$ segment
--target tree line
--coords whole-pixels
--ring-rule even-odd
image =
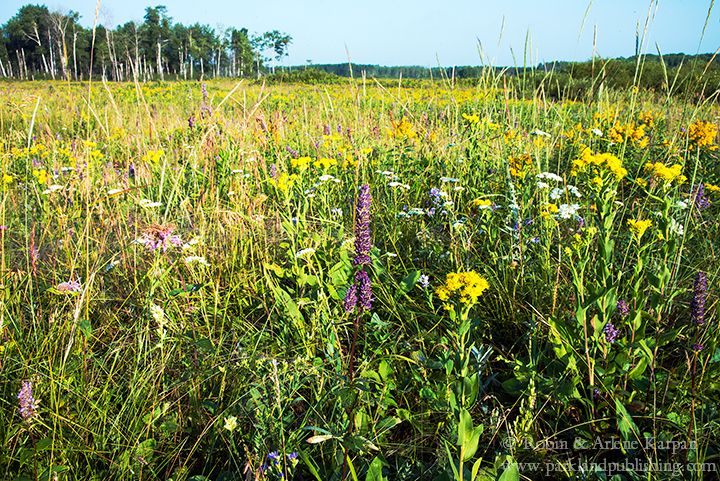
[[[45,5],[25,5],[10,19],[0,27],[0,77],[21,79],[47,79],[82,80],[92,74],[112,80],[188,79],[227,76],[238,77],[255,76],[274,69],[275,64],[287,55],[292,39],[290,35],[276,30],[258,34],[250,34],[247,28],[228,28],[219,32],[209,26],[198,23],[187,26],[173,21],[165,6],[147,7],[142,23],[128,22],[113,29],[98,24],[95,29],[83,27],[79,22],[80,15],[73,11],[50,11]]]

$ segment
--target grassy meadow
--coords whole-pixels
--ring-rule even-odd
[[[321,480],[717,479],[720,465],[720,351],[717,310],[720,234],[719,108],[715,96],[596,88],[579,98],[547,97],[542,85],[531,94],[491,74],[463,87],[449,81],[383,82],[354,80],[330,85],[262,84],[251,81],[132,83],[3,82],[0,88],[0,480]]]

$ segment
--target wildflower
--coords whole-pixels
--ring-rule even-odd
[[[619,336],[619,332],[617,328],[610,322],[608,322],[603,329],[605,336],[606,341],[611,344],[615,342]]]
[[[581,173],[588,173],[592,176],[598,177],[602,177],[605,173],[609,173],[614,180],[619,181],[627,175],[627,171],[622,165],[622,161],[612,154],[606,153],[593,154],[589,148],[585,148],[578,159],[573,160],[572,165],[571,175],[575,176]]]
[[[563,219],[569,219],[576,215],[577,210],[581,207],[577,204],[561,204],[558,209],[558,216]]]
[[[269,174],[271,179],[276,180],[277,178],[277,167],[275,163],[274,163],[270,165],[269,170]]]
[[[629,314],[629,307],[626,301],[622,299],[621,299],[619,300],[618,300],[616,305],[616,309],[619,315],[623,318],[628,316]]]
[[[718,131],[717,127],[714,123],[697,120],[690,125],[688,129],[688,138],[691,145],[700,148],[706,148],[709,150],[717,150],[718,147],[715,143],[715,139]]]
[[[232,433],[237,427],[238,425],[236,416],[230,416],[226,418],[225,417],[224,428],[227,430]]]
[[[58,292],[63,293],[77,293],[82,290],[80,282],[77,280],[73,281],[69,281],[58,284],[55,288]]]
[[[698,183],[694,188],[691,195],[695,208],[699,210],[703,210],[707,208],[711,205],[709,200],[705,194],[705,187],[702,183]]]
[[[32,393],[32,385],[31,381],[24,381],[21,389],[18,395],[19,407],[19,411],[20,415],[24,421],[28,421],[37,415],[38,404]]]
[[[204,256],[188,256],[183,259],[184,260],[186,264],[191,264],[196,263],[206,267],[210,266],[210,265]]]
[[[674,219],[670,220],[669,228],[670,232],[677,236],[678,237],[682,237],[684,234],[684,226],[678,222]]]
[[[536,175],[536,178],[542,180],[551,180],[557,182],[562,182],[563,178],[560,176],[554,173],[548,172],[544,172]]]
[[[429,285],[429,278],[427,275],[423,274],[418,278],[418,284],[424,289],[426,289]]]
[[[652,220],[640,220],[628,219],[627,223],[639,244],[639,242],[645,232],[652,224]]]
[[[476,114],[470,114],[470,115],[463,113],[461,117],[471,124],[476,124],[480,122],[480,117]]]
[[[141,160],[144,162],[151,163],[158,163],[161,158],[165,153],[164,150],[150,150],[143,156]]]
[[[694,323],[698,325],[705,325],[705,306],[707,295],[708,282],[707,281],[707,274],[701,271],[696,274],[694,285],[694,291],[693,298],[691,302],[691,317]]]
[[[164,225],[153,224],[146,228],[141,238],[137,240],[137,242],[146,246],[151,251],[161,249],[164,253],[171,245],[180,246],[184,243],[179,236],[173,234],[174,226],[170,225]]]
[[[692,349],[695,353],[699,353],[700,352],[704,349],[704,345],[695,343],[697,344],[695,344],[692,345]]]
[[[357,308],[360,312],[372,309],[372,292],[371,281],[364,267],[371,263],[370,252],[371,247],[370,230],[370,208],[372,199],[369,186],[365,184],[360,187],[356,208],[355,231],[355,257],[352,264],[361,268],[355,274],[353,285],[348,289],[344,302],[345,312],[351,312]]]
[[[3,173],[2,178],[2,184],[9,184],[13,181],[13,177],[10,175],[6,173]]]
[[[297,459],[298,457],[298,453],[296,452],[292,452],[287,455],[288,460],[292,461]]]
[[[43,185],[47,184],[48,180],[48,174],[46,170],[44,169],[34,169],[33,171],[33,175],[37,180],[39,184]]]
[[[161,202],[154,202],[149,199],[142,199],[139,201],[139,205],[144,208],[151,208],[163,206]]]
[[[345,311],[349,313],[355,310],[357,305],[357,286],[353,283],[348,289],[345,296],[343,303]]]
[[[675,164],[669,167],[660,162],[655,162],[653,163],[647,163],[644,168],[646,172],[649,172],[654,178],[662,180],[665,185],[669,185],[672,181],[677,181],[677,183],[684,183],[688,178],[682,174],[682,166],[678,164]]]
[[[533,162],[532,157],[526,153],[518,156],[511,156],[509,159],[509,171],[511,176],[520,179],[524,179],[527,174],[533,167]]]
[[[272,451],[274,452],[270,452],[267,457],[269,460],[273,461],[273,464],[278,464],[280,455],[278,451]]]
[[[298,251],[295,255],[296,258],[305,258],[309,257],[316,252],[316,249],[309,247],[310,248],[305,248]]]
[[[487,199],[476,199],[472,201],[472,206],[481,209],[487,209],[492,207],[493,203],[493,202]]]
[[[448,301],[450,297],[456,294],[460,296],[460,302],[468,306],[475,304],[482,293],[490,287],[487,280],[474,271],[447,273],[445,284],[437,289],[436,293],[442,301]]]
[[[370,231],[370,206],[372,199],[369,186],[366,184],[360,187],[356,208],[355,233],[355,245],[356,255],[353,261],[353,265],[366,265],[370,264],[371,260],[369,256],[371,246]]]

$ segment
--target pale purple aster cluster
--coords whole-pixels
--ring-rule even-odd
[[[603,329],[605,336],[606,341],[611,344],[615,342],[619,336],[619,332],[617,328],[610,322],[608,322]]]
[[[616,305],[616,309],[619,315],[623,318],[628,316],[630,311],[629,312],[629,307],[626,301],[622,299],[618,300]]]
[[[691,303],[691,316],[694,323],[698,325],[705,325],[705,306],[707,295],[708,282],[707,279],[707,274],[703,272],[698,272],[695,279],[694,286],[694,294]]]
[[[177,235],[173,234],[174,228],[173,226],[152,226],[144,232],[142,237],[137,242],[144,245],[150,251],[162,250],[163,254],[171,246],[179,246],[183,244],[182,239]]]
[[[356,206],[355,235],[355,257],[352,264],[359,267],[354,278],[354,283],[349,287],[344,300],[344,307],[347,312],[367,310],[372,309],[372,289],[370,277],[365,269],[367,265],[371,264],[370,251],[371,247],[370,228],[370,208],[372,199],[369,184],[361,185]]]
[[[418,283],[423,289],[427,289],[429,285],[429,278],[427,275],[423,274],[418,279]]]
[[[277,179],[277,167],[275,163],[274,163],[270,165],[269,170],[269,174],[272,179]]]
[[[293,158],[297,159],[299,156],[299,152],[288,145],[287,147],[286,145],[286,150]]]
[[[56,290],[63,293],[79,293],[82,289],[79,280],[74,280],[76,281],[71,281],[63,282],[59,284],[55,287]]]
[[[32,389],[32,383],[29,381],[24,381],[21,389],[18,395],[19,409],[19,413],[23,420],[27,421],[34,417],[37,413],[37,402],[33,396]]]

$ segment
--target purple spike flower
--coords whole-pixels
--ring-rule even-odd
[[[353,261],[353,265],[366,265],[370,264],[371,260],[369,255],[371,246],[370,231],[370,207],[372,199],[370,191],[369,185],[365,184],[360,187],[356,208],[355,235],[355,247],[356,255]]]
[[[357,305],[357,286],[354,284],[349,287],[349,288],[344,299],[344,307],[346,312],[350,312],[354,311]]]
[[[615,342],[619,336],[619,332],[615,326],[610,322],[608,322],[603,329],[605,336],[606,341],[611,344]]]
[[[371,281],[366,271],[363,269],[356,273],[355,278],[358,294],[358,305],[361,310],[370,310],[372,307],[372,302],[373,298],[372,293]]]
[[[628,316],[629,314],[629,307],[626,301],[622,299],[621,299],[617,301],[617,303],[616,308],[619,315],[623,318]]]
[[[703,210],[710,207],[711,203],[705,194],[704,184],[700,183],[693,188],[691,195],[695,208],[699,210]]]
[[[19,413],[23,420],[28,421],[37,414],[37,402],[33,396],[32,389],[32,383],[29,381],[24,381],[21,389],[18,395],[19,405]]]
[[[698,325],[705,325],[705,306],[707,295],[708,282],[706,273],[702,272],[698,272],[695,279],[694,286],[694,295],[691,304],[691,316],[694,323]]]
[[[277,168],[275,163],[274,163],[270,165],[269,170],[270,177],[273,179],[277,179]]]

